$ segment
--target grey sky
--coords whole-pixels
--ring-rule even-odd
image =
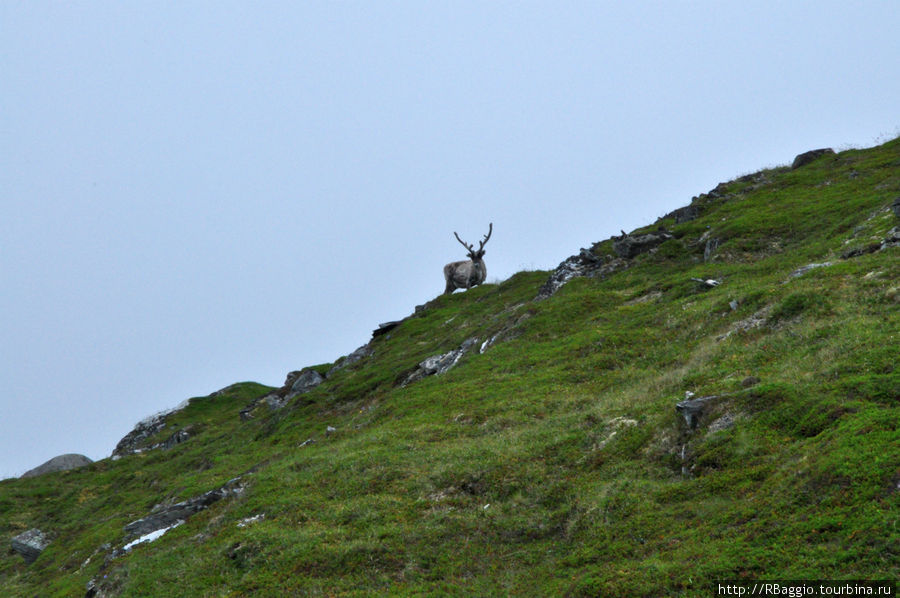
[[[336,359],[366,342],[377,323],[402,317],[443,290],[442,265],[465,256],[451,233],[475,242],[495,223],[486,258],[489,282],[523,269],[548,269],[590,242],[645,224],[723,181],[759,168],[785,163],[802,151],[824,146],[872,145],[900,133],[900,9],[891,2],[780,2],[770,2],[88,2],[0,2],[0,444],[0,477],[17,475],[60,453],[76,452],[100,459],[144,416],[244,379],[279,385],[289,370]]]

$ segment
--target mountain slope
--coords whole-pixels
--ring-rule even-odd
[[[32,565],[10,550],[0,555],[0,586],[6,595],[111,596],[378,595],[708,595],[716,579],[900,579],[900,432],[900,374],[896,367],[900,337],[900,222],[889,207],[900,194],[900,138],[876,148],[825,155],[802,167],[770,169],[723,184],[648,228],[595,244],[562,264],[548,290],[548,272],[522,272],[503,282],[437,298],[345,360],[310,368],[325,379],[299,389],[295,372],[280,390],[242,382],[187,404],[107,459],[76,470],[0,482],[0,537],[40,528],[50,541]],[[168,523],[164,536],[125,549],[155,517]]]

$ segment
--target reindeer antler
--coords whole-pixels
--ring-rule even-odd
[[[492,223],[489,223],[489,231],[479,243],[479,247],[478,252],[482,251],[484,246],[490,238],[492,233]],[[459,243],[461,244],[471,253],[476,253],[473,244],[468,244],[463,241],[454,230],[454,234]]]
[[[479,247],[479,251],[483,249],[484,245],[488,242],[492,233],[492,223],[489,223],[489,231],[482,241],[480,241]]]
[[[457,240],[465,247],[471,252],[474,251],[473,246],[469,244],[467,244],[462,240],[460,238],[456,232],[454,230],[454,234]]]

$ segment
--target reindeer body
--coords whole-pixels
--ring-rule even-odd
[[[486,268],[482,259],[474,260],[466,260],[449,263],[444,268],[444,274],[446,282],[445,294],[451,293],[458,288],[467,289],[483,283],[486,278]]]
[[[469,260],[458,261],[447,264],[443,269],[446,283],[444,294],[449,294],[458,288],[467,289],[483,283],[486,278],[486,268],[483,259],[485,253],[484,248],[492,233],[492,222],[489,226],[489,232],[480,243],[479,247],[476,251],[472,244],[467,244],[460,239],[455,231],[454,234],[460,243],[467,248]]]

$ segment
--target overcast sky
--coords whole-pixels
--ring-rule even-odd
[[[646,224],[723,181],[766,167],[789,163],[798,152],[820,147],[871,146],[900,134],[900,11],[895,1],[673,2],[121,2],[0,2],[0,444],[0,477],[16,476],[56,455],[72,452],[103,459],[142,417],[241,380],[280,385],[289,370],[334,360],[365,343],[378,323],[404,317],[443,290],[443,263],[465,257],[452,232],[472,243],[494,226],[486,257],[489,281],[500,281],[523,269],[549,269],[590,243]]]

